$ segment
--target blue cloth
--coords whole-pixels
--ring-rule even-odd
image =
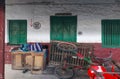
[[[25,51],[29,51],[29,44],[22,44],[20,48],[21,50],[27,52]]]

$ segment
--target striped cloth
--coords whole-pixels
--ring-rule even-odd
[[[29,47],[30,51],[40,52],[44,49],[42,49],[42,45],[39,43],[33,43],[35,44],[30,44]]]

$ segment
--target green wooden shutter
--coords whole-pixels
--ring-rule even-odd
[[[76,36],[77,28],[77,16],[51,16],[50,19],[51,22],[50,23],[51,28],[49,29],[51,30],[50,33],[51,40],[67,41],[70,42],[76,42],[76,40],[77,34]]]
[[[23,44],[27,42],[27,20],[9,20],[9,43],[12,44]]]
[[[120,20],[102,20],[102,46],[105,47],[110,47],[115,48],[116,47],[120,47]]]
[[[64,28],[63,33],[63,37],[64,41],[76,42],[76,40],[77,34],[76,36],[77,28],[77,17],[76,16],[72,16],[70,17],[64,17],[63,20],[63,30]]]
[[[63,34],[62,31],[63,29],[61,27],[61,22],[56,22],[53,20],[52,19],[51,26],[52,24],[51,31],[51,40],[61,40],[62,42],[63,38]],[[55,22],[55,23],[54,24],[54,22]],[[56,26],[57,26],[57,27],[56,28]]]

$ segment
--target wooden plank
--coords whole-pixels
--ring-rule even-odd
[[[23,60],[25,60],[21,57],[24,56],[22,54],[24,53],[17,52],[16,53],[12,53],[12,69],[24,69],[23,64],[24,64]]]
[[[45,69],[46,61],[45,57],[44,56],[45,53],[43,52],[41,53],[31,53],[35,55],[32,55],[32,62],[31,73],[34,74],[41,74],[41,72]]]
[[[15,57],[15,61],[14,65],[18,67],[21,67],[22,65],[22,60],[21,55],[16,55]]]
[[[35,70],[36,68],[40,68],[43,69],[43,65],[44,61],[43,60],[43,56],[35,56],[34,65]]]
[[[23,62],[25,62],[24,66],[26,67],[24,68],[31,69],[32,63],[32,56],[30,55],[26,55],[25,57],[25,61]]]

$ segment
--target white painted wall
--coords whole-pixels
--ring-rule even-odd
[[[97,1],[93,0],[90,2],[90,0],[88,0],[88,5],[87,2],[87,0],[80,0],[81,1],[77,3],[83,4],[81,5],[75,5],[77,2],[78,0],[75,0],[75,4],[73,5],[68,5],[70,4],[64,5],[66,4],[62,5],[41,5],[35,4],[37,5],[31,5],[27,3],[26,5],[21,2],[23,1],[19,0],[11,0],[6,0],[6,24],[5,39],[6,44],[8,41],[7,20],[12,19],[25,19],[28,21],[27,32],[27,41],[30,42],[50,42],[50,16],[55,14],[56,13],[61,13],[70,12],[74,15],[77,15],[78,19],[77,30],[77,32],[81,31],[82,33],[82,35],[78,35],[78,32],[77,35],[77,42],[92,43],[101,43],[101,20],[104,19],[120,19],[120,7],[119,3],[115,3],[114,0],[108,0],[106,3],[105,0],[95,0]],[[39,21],[41,24],[41,29],[37,30],[33,29],[34,28],[30,26],[31,20],[32,18],[32,21]],[[31,2],[36,1],[34,0],[25,0],[25,3],[29,1]],[[14,5],[14,3],[18,3],[22,3],[23,4],[18,4]],[[37,1],[39,2],[43,0],[36,0]],[[57,3],[61,0],[59,0],[55,2],[57,2]],[[55,1],[53,0],[47,0],[50,1]],[[97,4],[92,4],[92,2],[95,3]],[[71,0],[71,4],[72,2],[72,0]],[[62,0],[64,1],[66,0]]]

